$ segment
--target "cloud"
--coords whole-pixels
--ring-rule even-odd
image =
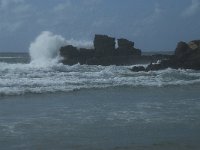
[[[154,10],[152,14],[151,14],[145,18],[143,20],[143,24],[147,25],[148,24],[152,24],[160,18],[163,11],[160,7],[160,5],[159,4],[155,4]]]
[[[192,0],[191,3],[191,5],[182,12],[181,15],[183,17],[188,17],[192,16],[196,14],[200,11],[200,0]]]
[[[30,18],[31,14],[31,5],[29,4],[24,0],[0,0],[0,21],[1,19],[0,26],[0,32],[11,32],[11,33],[18,30],[23,27],[24,23],[25,25],[26,20]]]
[[[83,4],[87,6],[94,6],[98,5],[103,1],[101,0],[82,0]]]
[[[151,13],[145,17],[140,19],[140,20],[135,21],[133,24],[133,26],[135,30],[134,29],[134,34],[133,34],[135,37],[140,36],[140,35],[146,33],[143,31],[147,30],[153,26],[158,22],[160,18],[162,18],[164,10],[163,12],[163,10],[158,3],[156,3],[152,12],[153,13]]]
[[[8,31],[12,33],[13,32],[17,30],[22,26],[23,22],[19,21],[17,22],[13,22],[15,23],[11,24],[8,22],[0,23],[0,31]]]
[[[31,9],[29,8],[31,8],[29,4],[24,1],[26,0],[0,0],[0,11],[8,13],[8,12],[10,13],[14,13],[15,15],[21,13],[25,13]]]
[[[19,5],[13,9],[13,12],[16,13],[24,13],[28,12],[31,8],[32,7],[28,4],[22,4],[24,5]]]
[[[59,3],[53,8],[54,12],[66,12],[68,10],[77,9],[76,11],[82,10],[86,11],[90,10],[94,10],[94,8],[100,4],[101,4],[102,0],[83,0],[79,1],[78,5],[76,2],[75,2],[71,0],[65,0],[65,2]]]
[[[57,12],[62,12],[72,6],[71,1],[67,1],[64,3],[60,3],[53,8],[54,11]]]
[[[0,8],[3,9],[7,9],[9,6],[14,4],[15,6],[17,4],[24,3],[24,0],[1,0],[0,3]]]

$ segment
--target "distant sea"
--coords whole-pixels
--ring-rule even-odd
[[[175,70],[169,68],[161,71],[135,72],[130,71],[131,66],[90,66],[77,64],[73,66],[64,65],[55,60],[51,59],[48,54],[42,56],[38,55],[39,59],[33,60],[31,56],[27,53],[0,53],[0,150],[19,150],[23,149],[32,150],[94,150],[165,150],[200,150],[200,71],[188,70]]]

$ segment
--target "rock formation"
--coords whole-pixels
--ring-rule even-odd
[[[134,42],[130,41],[126,39],[118,39],[118,46],[117,51],[118,55],[125,56],[130,55],[134,55],[141,56],[141,50],[137,49],[134,48]]]
[[[177,46],[173,55],[161,55],[161,54],[149,56],[141,56],[141,50],[134,48],[134,42],[122,38],[117,40],[118,46],[119,47],[115,48],[115,38],[104,35],[95,35],[94,42],[94,49],[89,49],[81,48],[79,49],[71,45],[68,45],[60,48],[60,54],[63,58],[63,64],[71,65],[79,63],[81,64],[96,65],[130,65],[142,63],[146,63],[151,62],[146,68],[141,66],[133,67],[131,71],[143,71],[158,70],[163,69],[170,68],[179,69],[177,68],[187,69],[191,69],[200,70],[200,40],[195,40],[188,43],[182,42],[178,42]],[[154,63],[158,60],[162,60],[157,63]]]
[[[177,68],[185,69],[189,69],[200,70],[200,40],[195,40],[188,43],[182,42],[180,42],[178,43],[174,53],[174,55],[165,60],[165,59],[161,61],[158,63],[152,63],[145,68],[140,66],[138,67],[134,67],[130,70],[135,71],[142,71],[159,70],[168,68],[179,69]]]
[[[95,35],[94,41],[95,55],[97,57],[112,56],[113,56],[115,49],[115,38],[110,37],[106,35]]]
[[[179,42],[177,47],[175,51],[175,56],[172,61],[176,62],[175,63],[175,68],[177,68],[192,69],[199,70],[200,68],[200,40],[195,40],[193,41],[192,41],[187,44],[188,43]]]
[[[141,57],[141,50],[134,48],[134,42],[132,42],[126,39],[118,39],[118,47],[116,50],[115,45],[116,45],[115,38],[107,36],[108,35],[95,35],[94,41],[94,49],[87,49],[81,48],[79,49],[71,45],[68,45],[60,48],[60,54],[63,58],[62,63],[64,64],[71,65],[79,63],[81,64],[96,65],[128,65],[137,63],[137,61],[143,60]]]
[[[77,63],[79,56],[79,52],[77,48],[71,45],[66,45],[68,46],[61,47],[60,50],[60,54],[63,58],[64,56],[63,63],[66,64],[72,65]]]

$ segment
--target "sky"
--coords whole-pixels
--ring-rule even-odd
[[[0,0],[0,52],[28,52],[30,43],[43,31],[50,31],[57,35],[60,35],[68,39],[92,41],[95,34],[106,34],[118,38],[126,38],[135,42],[135,47],[139,48],[143,51],[167,51],[175,49],[177,42],[182,41],[188,42],[195,39],[200,39],[200,0]]]

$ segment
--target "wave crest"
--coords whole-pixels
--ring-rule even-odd
[[[176,86],[183,85],[200,84],[200,72],[192,70],[180,70],[168,69],[160,71],[138,72],[133,72],[129,70],[130,66],[95,66],[79,65],[69,66],[60,64],[56,64],[51,66],[41,68],[30,64],[10,64],[0,63],[0,95],[18,95],[28,93],[35,93],[58,92],[64,92],[71,91],[79,89],[102,88],[113,87],[130,87],[134,88],[141,87],[155,87]]]
[[[31,59],[31,63],[35,64],[36,65],[46,65],[50,63],[57,63],[59,58],[58,51],[60,47],[65,45],[66,44],[66,40],[61,36],[59,35],[55,35],[52,33],[48,31],[44,31],[36,38],[34,42],[31,43],[29,50],[30,55]]]
[[[45,66],[54,64],[58,63],[60,59],[59,54],[59,49],[63,46],[67,45],[71,45],[75,46],[79,48],[81,47],[85,48],[89,48],[93,47],[92,43],[91,41],[79,40],[75,40],[73,39],[67,40],[63,37],[60,35],[54,35],[52,32],[48,31],[43,31],[30,45],[29,49],[29,53],[31,58],[31,64],[35,65],[36,66]]]

